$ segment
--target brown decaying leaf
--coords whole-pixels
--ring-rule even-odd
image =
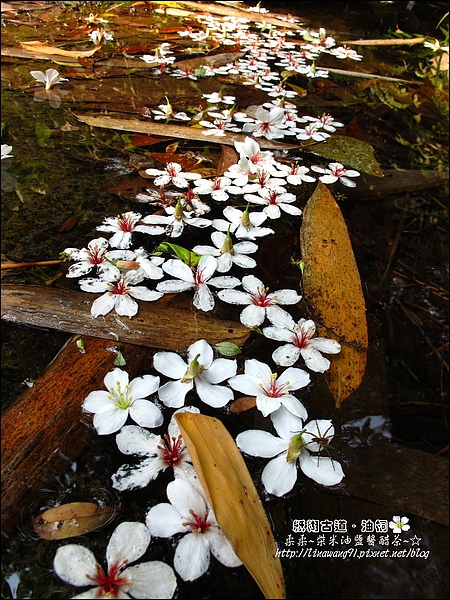
[[[74,58],[87,57],[91,56],[101,48],[101,45],[96,45],[93,49],[86,51],[65,50],[60,48],[56,46],[50,46],[46,44],[39,41],[23,41],[25,42],[20,42],[21,46],[26,50],[33,52],[55,56],[61,56]]]
[[[230,404],[229,409],[231,413],[238,414],[246,411],[256,407],[256,397],[251,397],[246,396],[238,399],[234,401]]]
[[[326,373],[327,383],[337,407],[357,389],[362,381],[366,366],[368,338],[365,303],[359,273],[343,215],[333,196],[326,186],[319,182],[315,191],[309,200],[304,210],[300,235],[301,255],[304,263],[303,280],[303,290],[317,316],[317,332],[319,336],[334,338],[340,342],[342,348],[339,354],[331,356],[331,367]]]
[[[35,532],[43,539],[48,540],[59,540],[74,537],[88,533],[94,530],[110,521],[116,512],[116,509],[112,507],[102,507],[95,503],[87,502],[73,502],[49,509],[38,515],[33,518],[33,524]]]
[[[58,231],[59,233],[66,232],[67,232],[73,229],[78,222],[79,220],[80,219],[76,216],[72,216],[67,219],[64,222],[60,227]]]
[[[232,545],[236,553],[259,586],[266,598],[285,599],[285,587],[280,559],[276,555],[276,547],[272,532],[251,476],[234,441],[220,420],[205,415],[185,412],[175,416],[196,470],[219,525]]]

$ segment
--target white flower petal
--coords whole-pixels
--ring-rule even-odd
[[[283,406],[282,405],[279,409],[271,414],[270,418],[280,438],[289,442],[292,437],[293,436],[303,430],[303,419],[294,415]]]
[[[129,564],[137,560],[142,557],[151,541],[151,535],[144,523],[136,522],[122,522],[115,529],[110,539],[107,547],[106,556],[108,567],[117,564]]]
[[[304,474],[318,483],[325,486],[331,486],[339,484],[342,480],[344,475],[341,465],[336,461],[328,457],[318,456],[313,456],[304,448],[303,448],[299,458],[299,463]]]
[[[93,424],[96,430],[99,435],[107,435],[119,431],[126,421],[128,417],[128,409],[123,409],[113,406],[109,410],[100,413],[98,412],[94,415]]]
[[[146,456],[155,456],[158,452],[158,447],[161,443],[161,437],[150,432],[136,425],[129,425],[123,427],[117,435],[116,438],[116,443],[120,452],[127,455]]]
[[[213,295],[209,288],[206,284],[200,284],[195,287],[195,291],[193,301],[194,306],[200,310],[207,312],[211,311],[213,309],[215,304],[215,300]]]
[[[172,537],[174,534],[185,532],[186,528],[182,523],[185,521],[185,516],[182,516],[178,510],[171,504],[167,503],[160,503],[150,509],[146,516],[146,525],[152,536],[166,538]]]
[[[150,598],[155,600],[172,598],[177,587],[177,581],[173,569],[168,565],[160,561],[151,561],[142,563],[129,567],[126,571],[131,580],[131,585],[128,589],[130,596],[134,598]]]
[[[188,392],[193,389],[193,381],[182,383],[180,379],[179,381],[172,381],[165,384],[159,388],[158,393],[160,399],[164,404],[166,406],[172,408],[179,408],[184,405],[185,397]]]
[[[222,300],[229,303],[233,304],[242,305],[247,305],[251,303],[251,299],[248,293],[245,293],[239,290],[229,289],[225,289],[218,292],[218,297]]]
[[[173,352],[156,352],[153,358],[153,365],[156,370],[168,377],[175,379],[181,379],[186,372],[188,365],[179,355]]]
[[[303,404],[295,397],[289,394],[287,394],[280,397],[280,401],[283,406],[290,412],[294,415],[304,420],[308,417],[307,412]]]
[[[237,369],[237,361],[223,358],[219,358],[214,360],[210,366],[200,377],[202,379],[206,379],[209,383],[214,384],[219,383],[236,375]]]
[[[205,536],[209,543],[210,550],[214,557],[226,567],[235,568],[242,565],[242,561],[237,557],[231,544],[219,527],[210,527],[205,532]]]
[[[297,480],[297,466],[296,461],[287,462],[285,453],[270,461],[263,470],[261,478],[263,484],[267,492],[276,496],[280,497],[292,490]]]
[[[278,438],[268,432],[260,430],[248,430],[240,433],[236,438],[236,443],[240,451],[255,457],[271,458],[283,452],[287,452],[289,442],[283,439]]]
[[[111,476],[112,486],[119,491],[126,491],[145,487],[159,475],[167,466],[159,456],[154,458],[148,458],[135,465],[124,465],[118,469],[116,473]]]
[[[184,581],[192,581],[197,579],[203,575],[208,569],[210,562],[210,550],[208,541],[205,535],[193,533],[189,533],[180,540],[176,549],[174,559],[174,567],[176,571]]]
[[[149,400],[140,399],[133,402],[129,413],[131,418],[142,427],[152,428],[159,427],[163,422],[163,415],[159,408]]]
[[[82,586],[92,585],[92,580],[97,576],[97,561],[93,553],[88,549],[82,546],[74,544],[68,544],[57,549],[54,561],[53,566],[56,573],[62,580],[69,584],[77,587]]]
[[[254,327],[258,327],[264,322],[266,314],[266,308],[252,304],[245,307],[240,315],[240,320],[243,325],[250,328]]]
[[[197,393],[202,401],[206,404],[215,408],[220,408],[224,406],[233,399],[233,393],[229,388],[224,386],[214,385],[200,378],[195,378],[195,384]]]
[[[300,349],[292,344],[286,344],[276,349],[272,354],[272,358],[275,364],[287,367],[295,364],[298,360],[300,356]]]

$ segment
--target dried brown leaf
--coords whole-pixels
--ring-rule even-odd
[[[285,598],[285,587],[281,563],[276,554],[276,547],[272,532],[251,476],[241,455],[234,441],[220,420],[205,415],[186,412],[175,415],[199,478],[214,512],[218,523],[239,557],[261,589],[266,598]]]
[[[334,398],[337,407],[357,389],[362,381],[366,366],[368,338],[365,303],[358,269],[343,215],[333,196],[326,186],[320,182],[304,209],[300,237],[301,253],[304,264],[303,279],[303,290],[317,315],[318,324],[317,331],[320,336],[333,338],[341,343],[341,353],[332,356],[330,369],[326,373],[328,386]]]

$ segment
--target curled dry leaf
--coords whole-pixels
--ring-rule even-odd
[[[220,527],[232,545],[234,550],[260,588],[266,598],[280,599],[285,597],[285,586],[280,559],[275,555],[277,550],[271,529],[253,481],[242,456],[233,439],[220,420],[205,415],[185,412],[175,415],[198,476]]]
[[[35,532],[43,539],[48,540],[60,540],[83,535],[92,531],[109,522],[116,513],[116,509],[112,507],[100,506],[98,504],[89,502],[73,502],[49,509],[38,515],[33,518],[33,524]]]
[[[25,42],[20,42],[21,46],[26,50],[37,53],[46,54],[54,56],[61,56],[75,58],[80,58],[92,56],[102,45],[96,45],[93,49],[86,51],[65,50],[61,48],[54,46],[50,46],[46,44],[39,41],[23,41]]]

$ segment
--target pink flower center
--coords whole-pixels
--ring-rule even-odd
[[[258,182],[261,186],[265,186],[267,182],[270,177],[269,173],[268,173],[265,171],[261,170],[258,174]]]
[[[176,177],[178,174],[178,173],[174,164],[173,163],[169,163],[166,167],[166,170],[168,174],[172,177]]]
[[[95,577],[91,578],[94,583],[100,588],[98,591],[98,597],[118,598],[121,590],[123,594],[123,588],[129,588],[129,581],[127,577],[120,576],[120,572],[124,566],[125,563],[121,563],[117,564],[112,564],[107,575],[99,565],[97,565],[97,573]]]
[[[208,513],[203,517],[201,517],[194,513],[192,509],[188,511],[192,517],[192,521],[182,523],[183,526],[190,528],[192,533],[204,533],[211,525],[211,523],[207,523],[207,519]]]
[[[266,307],[276,304],[275,297],[267,297],[268,288],[258,287],[256,294],[251,294],[252,303],[257,306]]]
[[[117,218],[118,225],[120,230],[124,232],[133,232],[134,228],[134,219],[129,216],[131,215],[123,214],[121,216]]]
[[[129,293],[130,289],[126,284],[126,278],[124,277],[114,284],[110,284],[109,294],[110,293],[111,293],[115,295],[126,295]]]
[[[94,265],[102,264],[105,260],[103,256],[103,249],[99,248],[96,244],[94,247],[88,249],[89,259],[90,262]]]
[[[346,174],[346,169],[342,167],[334,167],[332,168],[331,169],[331,173],[333,176],[340,177]]]
[[[268,201],[269,205],[277,205],[277,201],[278,195],[276,191],[272,190],[269,192]]]
[[[305,349],[309,346],[310,342],[311,336],[310,332],[302,328],[294,330],[294,337],[293,342],[295,346],[301,349]]]
[[[171,438],[166,434],[164,438],[163,444],[157,447],[163,452],[162,457],[163,461],[169,466],[173,466],[179,463],[182,457],[181,455],[182,449],[182,437],[180,434],[177,438],[173,437]]]
[[[204,284],[208,281],[210,277],[206,277],[204,274],[204,269],[196,269],[194,273],[194,281],[195,285],[199,285]]]
[[[289,385],[289,381],[283,384],[277,384],[277,374],[271,374],[270,378],[270,382],[268,388],[264,387],[261,383],[261,387],[267,396],[270,397],[277,398],[290,392],[286,389]]]

